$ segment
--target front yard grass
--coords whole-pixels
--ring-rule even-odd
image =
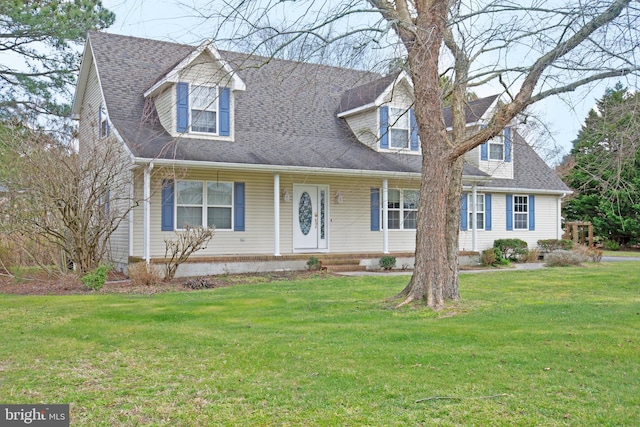
[[[156,425],[185,426],[229,425],[256,426],[428,426],[536,426],[637,425],[640,415],[640,263],[628,262],[528,271],[501,271],[461,276],[462,301],[436,313],[420,307],[395,308],[384,299],[403,289],[408,276],[350,277],[242,285],[205,291],[149,295],[111,294],[59,296],[0,296],[0,402],[5,403],[70,403],[72,426]]]

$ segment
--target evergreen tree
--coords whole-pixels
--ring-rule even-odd
[[[607,90],[594,109],[589,112],[582,129],[574,142],[569,161],[570,166],[565,174],[565,182],[576,191],[573,197],[565,203],[564,210],[565,218],[570,221],[592,221],[596,235],[623,244],[639,241],[640,236],[640,97],[619,83]]]
[[[103,7],[100,0],[1,0],[0,5],[0,120],[28,113],[35,115],[43,113],[64,116],[69,113],[70,85],[75,79],[75,73],[79,66],[79,50],[76,46],[84,41],[88,30],[107,28],[114,22],[115,15]]]

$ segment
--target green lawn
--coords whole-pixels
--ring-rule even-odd
[[[183,426],[235,425],[258,426],[471,426],[638,426],[640,409],[640,261],[569,268],[466,274],[461,277],[462,302],[438,313],[422,308],[395,309],[383,300],[402,289],[408,278],[395,276],[326,279],[237,286],[206,291],[150,295],[0,296],[0,402],[5,403],[71,403],[72,426],[154,425]]]

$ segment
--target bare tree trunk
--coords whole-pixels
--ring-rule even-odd
[[[451,278],[448,286],[445,287],[444,293],[445,299],[452,300],[459,300],[459,264],[458,260],[459,242],[460,206],[460,202],[462,190],[462,173],[464,162],[464,158],[459,156],[454,162],[447,195],[447,206],[446,210],[447,214],[446,223],[447,255]]]
[[[400,32],[407,48],[412,80],[414,84],[416,122],[423,124],[419,130],[422,152],[421,180],[418,224],[416,232],[416,248],[414,273],[409,284],[400,294],[405,298],[401,305],[417,300],[424,300],[428,306],[437,309],[444,305],[446,296],[449,292],[444,290],[452,283],[452,273],[448,260],[446,230],[446,214],[448,189],[453,165],[449,155],[450,141],[447,134],[442,112],[442,95],[438,71],[439,54],[449,6],[446,0],[427,5],[419,2],[419,9],[426,6],[426,10],[419,10],[415,28],[430,29],[429,34],[413,34],[409,36]]]

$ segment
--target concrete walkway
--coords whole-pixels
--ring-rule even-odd
[[[534,263],[512,263],[513,268],[493,269],[482,269],[460,270],[460,274],[480,273],[525,270],[533,270],[545,268],[544,263],[540,262]],[[376,270],[371,270],[367,271],[347,272],[341,272],[337,274],[349,276],[390,276],[411,275],[414,270],[395,270],[388,272],[384,272]],[[640,257],[614,257],[608,256],[602,258],[601,262],[622,262],[627,261],[632,262],[636,262],[640,261]]]

